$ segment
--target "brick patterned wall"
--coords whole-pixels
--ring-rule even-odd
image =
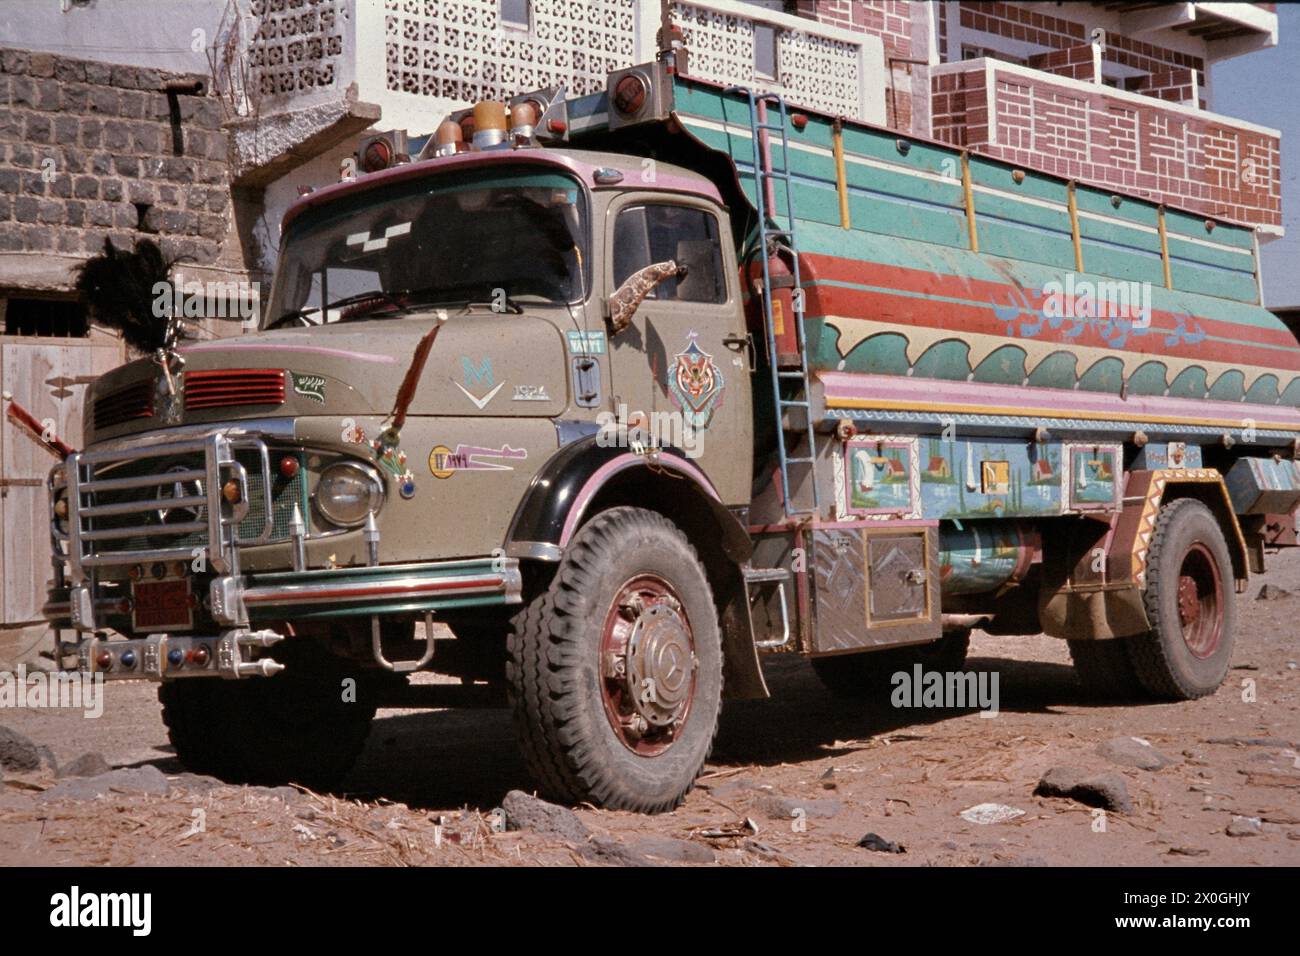
[[[1086,27],[1083,23],[1034,11],[1013,3],[962,2],[960,6],[960,23],[962,27],[1058,50],[1080,45],[1088,40]],[[1205,64],[1201,58],[1179,51],[1168,49],[1117,34],[1108,34],[1102,58],[1104,63],[1114,63],[1147,73],[1159,73],[1174,67],[1183,67],[1197,72],[1199,85],[1203,87]]]
[[[1094,49],[1091,44],[1082,44],[1032,56],[1027,59],[1027,66],[1056,75],[1092,82],[1097,81]]]
[[[887,124],[894,129],[910,130],[913,120],[912,83],[911,76],[915,65],[891,60],[922,58],[926,51],[913,49],[913,18],[912,4],[898,0],[796,0],[794,13],[830,25],[878,36],[882,39],[887,70],[890,74],[886,91]]]
[[[1140,82],[1131,88],[1146,95],[1172,102],[1194,105],[1198,102],[1196,72],[1187,68],[1172,68],[1141,77]]]
[[[183,145],[179,155],[174,151],[169,97],[160,90],[167,80],[184,78],[154,70],[57,57],[51,54],[0,48],[0,253],[29,252],[85,258],[100,251],[107,235],[119,246],[131,247],[139,236],[152,235],[169,255],[199,265],[214,264],[222,252],[231,219],[228,149],[219,102],[212,97],[177,96]]]
[[[990,92],[984,61],[977,61],[964,70],[947,69],[932,76],[933,135],[938,139],[1025,166],[1077,180],[1115,188],[1211,216],[1254,225],[1280,227],[1279,139],[1264,133],[1228,122],[1211,114],[1191,114],[1167,108],[1152,99],[1149,106],[1111,94],[1106,87],[1084,90],[992,64],[993,88]],[[995,132],[990,136],[990,108]]]

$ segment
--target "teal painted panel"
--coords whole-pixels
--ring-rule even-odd
[[[1258,287],[1254,276],[1185,262],[1171,258],[1170,274],[1173,285],[1177,290],[1253,303],[1258,299]]]
[[[1029,377],[1027,385],[1036,386],[1072,389],[1077,381],[1076,371],[1078,360],[1073,354],[1062,351],[1050,355],[1037,366]]]
[[[1025,178],[1017,185],[1012,174],[1017,167],[973,155],[969,161],[971,179],[974,186],[987,186],[1003,191],[1060,204],[1063,208],[1068,202],[1068,189],[1066,182],[1025,169]],[[979,191],[977,190],[977,208],[979,200]]]
[[[1158,216],[1157,207],[1149,202],[1109,191],[1104,191],[1091,186],[1079,185],[1076,189],[1076,205],[1081,212],[1090,212],[1111,218],[1147,226],[1153,229],[1158,228]],[[1112,202],[1112,196],[1120,195],[1120,203],[1117,208]]]
[[[970,374],[969,344],[958,340],[949,340],[937,343],[929,348],[918,358],[912,373],[918,377],[958,381],[966,381]]]
[[[1245,395],[1245,378],[1242,372],[1234,369],[1225,372],[1218,377],[1210,388],[1208,398],[1215,400],[1232,401],[1242,401]]]
[[[1118,394],[1121,390],[1124,381],[1123,362],[1117,357],[1108,357],[1097,361],[1083,373],[1079,380],[1078,388],[1085,391],[1104,392]]]
[[[1168,394],[1172,397],[1200,399],[1205,397],[1207,390],[1207,373],[1202,367],[1192,367],[1186,369],[1179,374],[1171,384]]]
[[[1190,242],[1170,234],[1167,238],[1171,259],[1212,266],[1237,272],[1253,278],[1255,266],[1253,255],[1244,252],[1216,248],[1199,243]]]
[[[1145,363],[1135,370],[1129,379],[1128,384],[1129,393],[1137,395],[1152,395],[1159,396],[1163,395],[1167,387],[1167,367],[1163,362],[1154,361]]]
[[[1251,386],[1246,395],[1245,401],[1249,403],[1275,405],[1279,398],[1279,384],[1277,376],[1271,374],[1267,374],[1259,377]]]
[[[1208,217],[1200,217],[1174,209],[1166,209],[1166,229],[1169,236],[1181,235],[1208,240],[1248,251],[1253,251],[1253,239],[1251,230],[1247,228],[1220,222],[1216,222],[1214,230],[1208,230],[1204,227]]]
[[[998,384],[1019,385],[1023,383],[1027,375],[1025,350],[1017,346],[1001,346],[984,359],[973,372],[973,381]]]

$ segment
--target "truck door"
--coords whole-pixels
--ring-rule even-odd
[[[707,201],[651,194],[626,194],[609,207],[604,281],[611,294],[630,275],[648,265],[673,259],[687,268],[684,277],[665,280],[642,302],[629,327],[610,340],[612,395],[628,412],[649,415],[661,443],[681,446],[708,475],[727,504],[749,500],[752,450],[749,359],[745,343],[744,320],[736,285],[737,269],[725,222],[717,208]]]

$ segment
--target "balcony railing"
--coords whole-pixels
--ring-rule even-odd
[[[575,96],[603,89],[608,72],[655,58],[660,24],[659,4],[633,0],[531,0],[527,26],[502,21],[499,0],[252,0],[247,26],[250,95],[259,113],[299,108],[352,93],[356,98],[383,107],[383,125],[427,132],[447,110],[484,98],[500,98],[561,83]],[[876,122],[884,122],[883,51],[879,38],[729,0],[691,0],[672,4],[671,17],[686,37],[692,75],[705,80],[778,90],[799,105]]]
[[[931,70],[933,136],[941,140],[1034,169],[1131,193],[1216,218],[1252,225],[1271,233],[1281,234],[1280,132],[1200,109],[1191,104],[1172,102],[992,59],[979,59],[939,65]]]

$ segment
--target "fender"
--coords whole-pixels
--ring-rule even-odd
[[[556,562],[590,510],[590,506],[601,492],[632,485],[661,490],[667,499],[645,504],[669,516],[692,505],[703,505],[716,528],[724,554],[737,565],[749,559],[753,546],[745,526],[723,503],[709,478],[679,449],[667,445],[648,453],[637,453],[626,448],[598,445],[596,435],[589,435],[563,446],[534,476],[515,513],[506,538],[505,551],[508,557]]]
[[[1141,633],[1150,627],[1141,596],[1146,587],[1147,559],[1162,502],[1182,497],[1195,497],[1208,506],[1225,534],[1238,594],[1245,590],[1249,572],[1248,550],[1220,472],[1213,469],[1163,469],[1129,471],[1123,506],[1107,523],[1087,522],[1067,528],[1051,561],[1044,562],[1044,584],[1040,591],[1039,612],[1044,632],[1055,637],[1104,639]]]

